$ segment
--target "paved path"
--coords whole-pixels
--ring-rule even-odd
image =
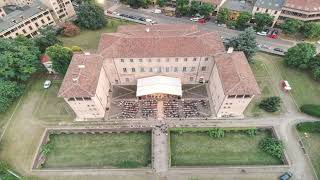
[[[168,137],[166,132],[166,128],[165,126],[161,126],[161,128],[159,124],[159,126],[154,128],[152,132],[153,132],[153,163],[154,161],[153,167],[157,173],[160,173],[168,171]]]

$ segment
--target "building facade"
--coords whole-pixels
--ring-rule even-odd
[[[190,25],[155,25],[151,26],[133,25],[131,26],[119,26],[117,33],[106,33],[101,36],[100,42],[97,54],[78,54],[74,55],[59,92],[59,97],[63,97],[75,112],[78,118],[102,118],[110,107],[110,93],[113,85],[136,85],[138,79],[155,76],[164,76],[177,78],[181,80],[182,84],[192,84],[207,83],[209,89],[213,100],[216,113],[218,117],[241,116],[248,104],[254,96],[260,94],[259,89],[252,72],[244,55],[241,51],[228,54],[225,49],[220,37],[215,33],[198,30],[196,26]],[[222,63],[225,59],[228,63]]]
[[[69,19],[75,17],[76,14],[72,4],[71,1],[72,0],[41,0],[41,2],[47,6],[50,10],[55,18],[56,19],[62,21],[64,21]]]
[[[273,17],[274,18],[272,26],[273,27],[278,20],[279,16],[280,16],[281,12],[284,2],[284,0],[257,0],[254,6],[252,11],[253,17],[255,13],[266,13]]]
[[[279,19],[282,20],[289,19],[287,18],[295,19],[303,21],[319,21],[320,19],[320,1],[318,0],[303,0],[305,1],[297,0],[286,0],[282,9],[282,11]]]

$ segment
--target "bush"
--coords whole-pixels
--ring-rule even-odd
[[[46,144],[41,146],[41,152],[42,152],[44,156],[46,156],[51,152],[53,148],[53,144],[49,143]]]
[[[221,138],[225,136],[225,133],[223,129],[221,128],[215,128],[211,129],[208,131],[208,135],[213,138]]]
[[[251,129],[249,129],[245,130],[245,133],[250,136],[256,136],[257,132],[257,129],[255,128]]]
[[[260,108],[268,112],[275,112],[279,110],[280,106],[280,100],[282,100],[278,97],[271,97],[267,98],[261,101],[259,105]]]
[[[297,126],[298,131],[302,132],[315,133],[320,133],[320,122],[306,122],[302,123],[299,123]]]
[[[23,94],[25,87],[25,86],[12,81],[6,81],[0,80],[0,112],[5,112],[10,106],[14,101],[17,98]]]
[[[305,104],[306,105],[302,105],[300,108],[301,111],[309,115],[317,117],[320,117],[320,105],[309,104]]]
[[[140,164],[137,162],[125,160],[116,165],[116,167],[121,168],[135,168],[139,167]]]
[[[80,28],[74,24],[70,22],[66,23],[63,26],[62,35],[68,37],[72,37],[78,35],[80,32]]]
[[[265,152],[271,155],[280,159],[282,158],[283,154],[283,145],[282,141],[279,140],[275,138],[266,138],[262,140],[261,140],[259,144],[259,147]]]
[[[71,46],[70,49],[72,52],[82,52],[82,48],[78,46]]]

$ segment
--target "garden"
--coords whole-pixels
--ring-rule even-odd
[[[171,166],[205,166],[228,165],[279,165],[283,164],[283,147],[282,142],[274,138],[270,129],[261,129],[251,128],[247,129],[237,128],[185,128],[181,129],[170,129],[170,142]]]
[[[42,168],[66,168],[70,167],[109,168],[134,168],[149,167],[151,163],[151,134],[142,132],[116,133],[110,133],[106,132],[102,134],[98,132],[96,134],[88,133],[74,134],[76,133],[66,134],[50,134],[49,136],[50,141],[46,144],[42,145],[40,150],[45,157],[45,161],[42,165]]]

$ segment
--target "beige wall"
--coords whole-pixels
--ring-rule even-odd
[[[213,68],[212,72],[210,77],[209,84],[210,95],[214,104],[213,104],[215,112],[217,113],[218,112],[220,108],[222,103],[223,103],[225,96],[221,81],[220,77],[219,76],[218,70],[216,64]]]
[[[244,97],[246,96],[242,95],[240,95],[242,96],[240,97],[235,96],[234,98],[230,98],[230,96],[226,96],[217,114],[218,117],[229,117],[242,116],[244,111],[253,98],[253,96]]]
[[[23,35],[28,37],[32,37],[38,34],[38,32],[39,28],[44,27],[48,25],[55,25],[55,23],[51,14],[50,14],[48,9],[46,10],[45,10],[40,13],[36,14],[33,16],[9,28],[8,29],[1,32],[0,33],[0,37],[11,38],[15,38],[19,33],[19,35]]]
[[[269,14],[269,15],[274,17],[273,23],[272,26],[273,27],[278,19],[281,13],[281,10],[275,10],[263,8],[254,6],[252,13],[254,15],[256,13],[265,13]]]

